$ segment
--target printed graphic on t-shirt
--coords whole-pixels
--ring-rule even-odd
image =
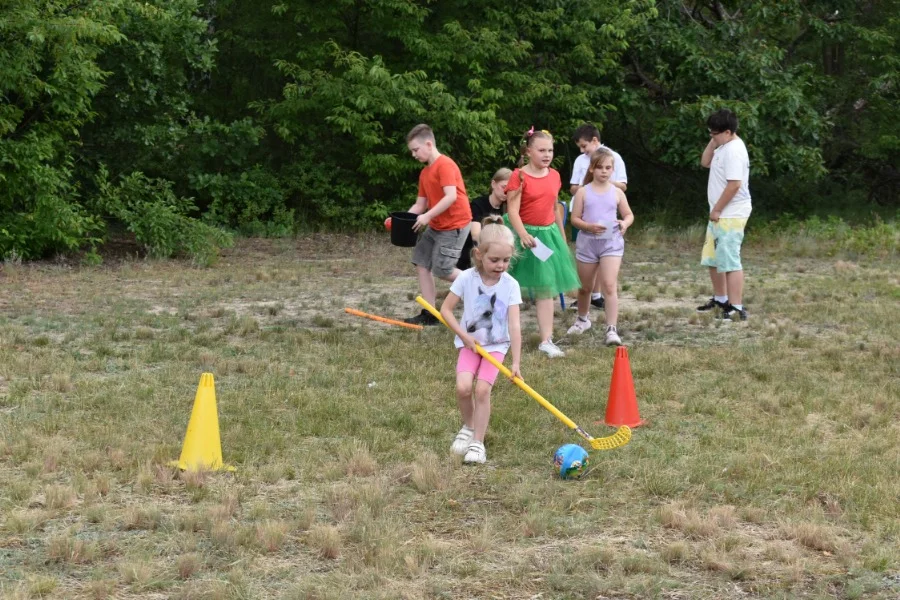
[[[506,322],[508,311],[508,307],[503,300],[498,300],[496,292],[489,294],[479,286],[473,312],[473,317],[471,321],[463,324],[467,332],[471,334],[476,341],[483,346],[490,345],[495,343],[508,341]]]
[[[461,328],[470,335],[488,352],[507,352],[510,344],[509,321],[509,306],[521,304],[521,291],[517,282],[507,273],[503,273],[496,284],[489,286],[484,283],[476,269],[472,268],[461,273],[451,285],[450,291],[463,299],[463,314],[459,322]],[[462,341],[457,335],[454,342],[456,348],[464,347]]]

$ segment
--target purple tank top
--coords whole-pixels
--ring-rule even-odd
[[[611,185],[609,190],[605,193],[597,193],[593,191],[592,185],[588,184],[585,188],[584,204],[582,218],[586,222],[594,224],[599,223],[614,223],[617,219],[617,199],[616,188]]]

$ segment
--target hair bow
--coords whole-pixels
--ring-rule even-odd
[[[530,129],[526,132],[526,137],[530,137],[534,134],[535,130],[533,124]]]

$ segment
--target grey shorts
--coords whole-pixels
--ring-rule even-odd
[[[601,258],[608,256],[624,256],[624,238],[616,229],[611,239],[600,239],[598,236],[580,231],[576,241],[576,246],[575,257],[577,261],[585,263],[598,263]]]
[[[428,269],[437,277],[445,278],[452,274],[460,257],[464,245],[470,230],[470,223],[461,229],[439,231],[428,228],[419,237],[413,253],[412,262],[416,265]]]

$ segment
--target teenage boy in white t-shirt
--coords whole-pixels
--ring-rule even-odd
[[[573,164],[572,175],[570,181],[570,192],[573,198],[578,189],[584,185],[584,179],[589,167],[591,154],[602,147],[608,150],[613,154],[614,159],[613,172],[610,178],[610,183],[624,192],[627,188],[627,174],[625,164],[621,156],[610,148],[601,144],[600,139],[600,133],[597,127],[590,123],[584,123],[576,129],[573,138],[582,153],[576,159]],[[591,298],[591,305],[600,309],[604,309],[604,302],[601,292],[599,277],[595,277]],[[577,309],[577,302],[573,302],[572,307]],[[570,202],[570,213],[573,207]]]
[[[710,140],[701,156],[701,166],[710,169],[707,194],[710,211],[705,243],[702,252],[701,265],[709,267],[714,296],[706,303],[697,307],[698,312],[716,310],[725,318],[737,317],[744,322],[748,317],[742,300],[744,276],[740,253],[746,223],[752,211],[749,183],[750,166],[747,149],[743,141],[737,136],[738,122],[737,116],[729,110],[721,109],[707,119]]]

